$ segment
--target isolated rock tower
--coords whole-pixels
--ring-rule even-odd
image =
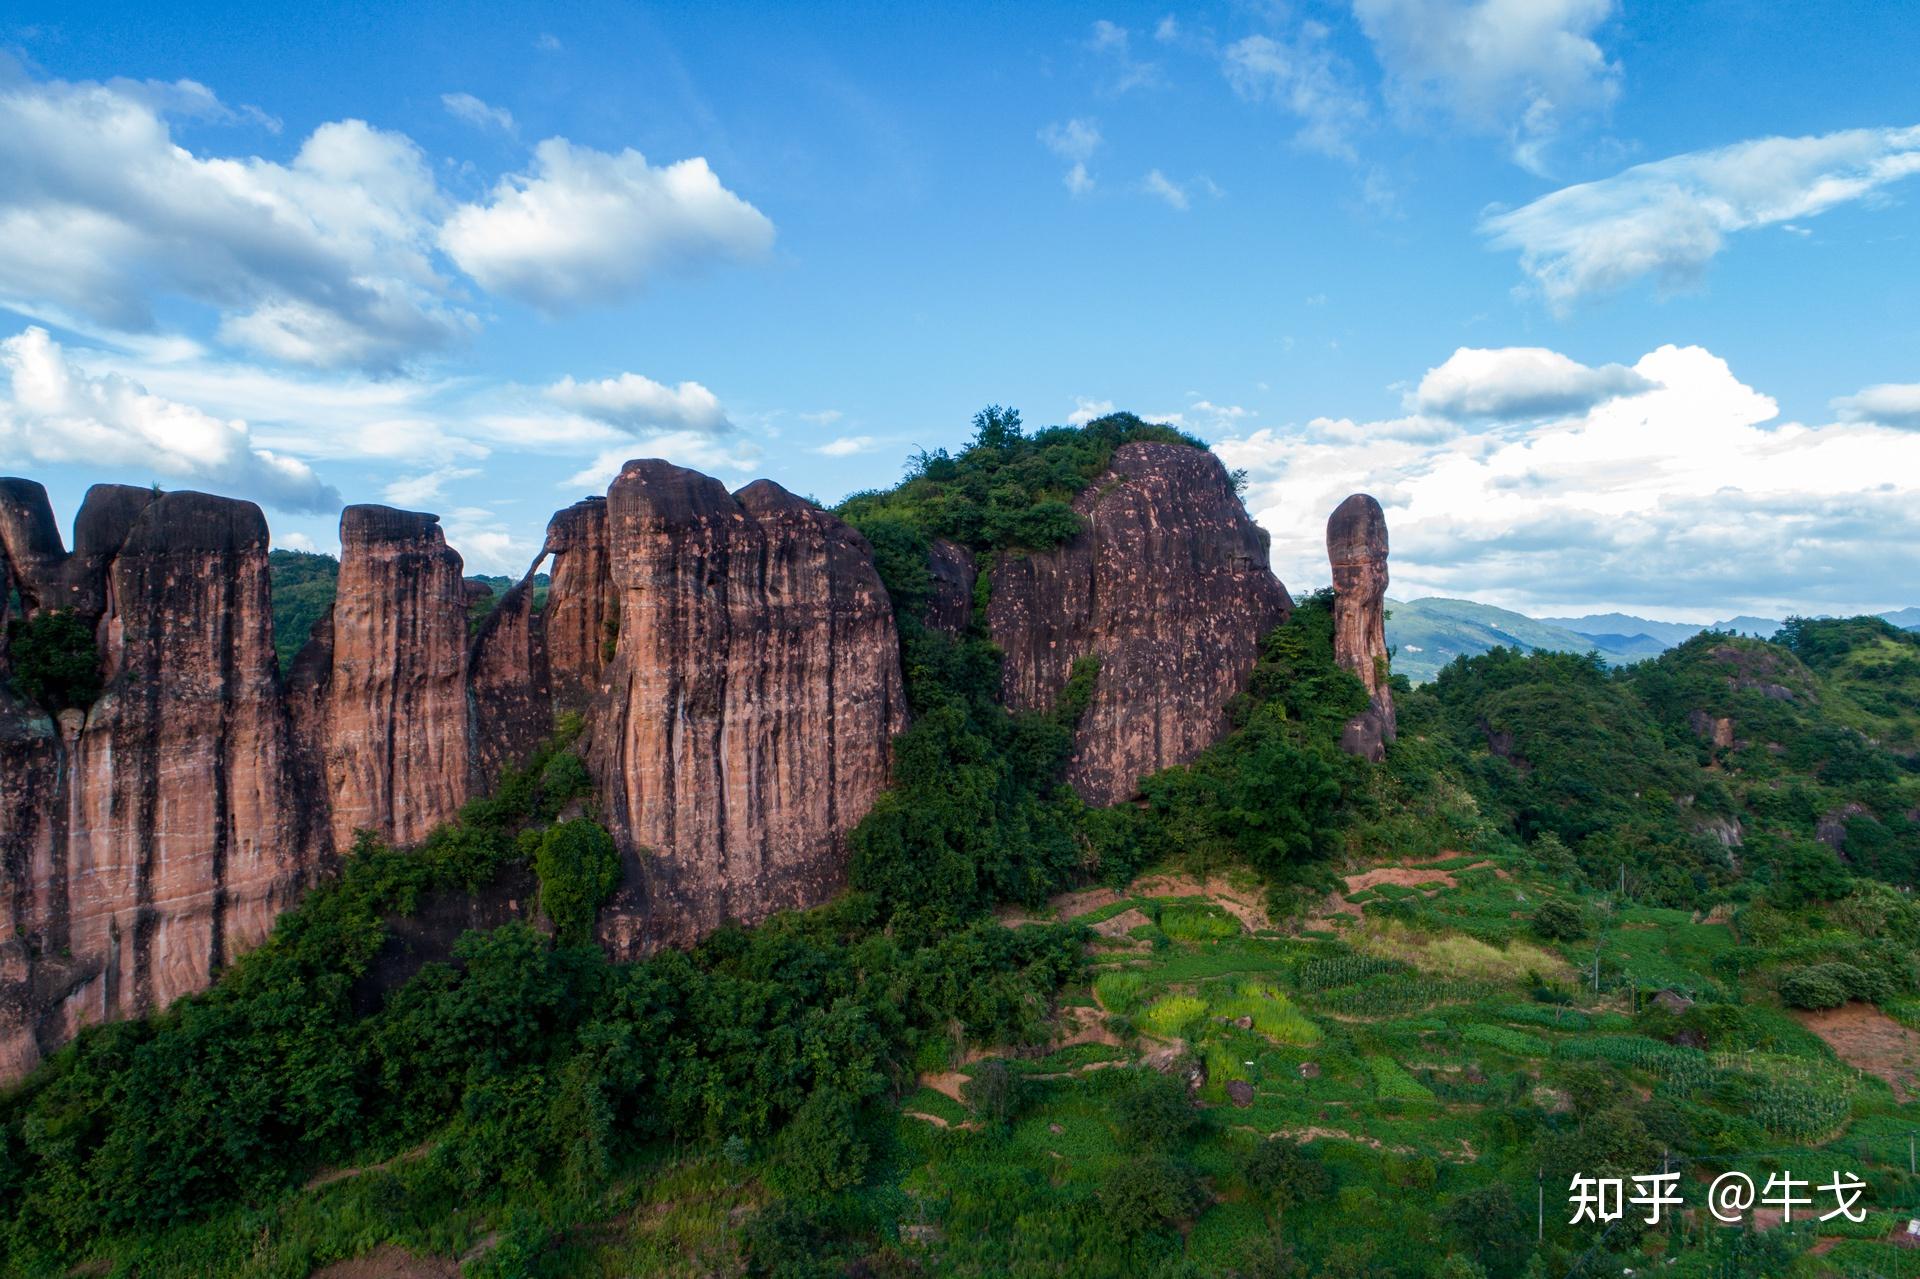
[[[1384,633],[1384,600],[1388,582],[1388,537],[1384,514],[1378,502],[1367,494],[1355,494],[1344,500],[1328,519],[1327,542],[1335,594],[1334,619],[1336,661],[1363,681],[1371,700],[1368,709],[1347,723],[1342,734],[1343,749],[1377,763],[1384,758],[1386,744],[1395,740],[1398,730],[1389,682],[1388,656]]]

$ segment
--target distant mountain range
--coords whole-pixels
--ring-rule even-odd
[[[1409,601],[1388,601],[1387,641],[1394,650],[1393,669],[1417,683],[1429,680],[1457,656],[1478,654],[1500,645],[1522,649],[1578,652],[1597,651],[1611,665],[1624,665],[1655,656],[1708,628],[1769,639],[1781,626],[1781,620],[1742,615],[1707,625],[1657,621],[1620,613],[1536,619],[1516,612],[1466,600],[1430,597]],[[1910,607],[1880,615],[1903,629],[1920,630],[1920,607]]]

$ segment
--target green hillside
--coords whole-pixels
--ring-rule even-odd
[[[1471,601],[1431,597],[1408,601],[1388,601],[1387,641],[1393,652],[1393,668],[1417,684],[1432,679],[1442,667],[1459,657],[1477,655],[1498,647],[1577,653],[1599,651],[1608,664],[1624,664],[1644,659],[1660,650],[1625,644],[1610,648],[1594,638],[1508,610]]]
[[[413,850],[368,838],[213,987],[151,1018],[89,1029],[0,1102],[0,1274],[198,1276],[1165,1276],[1501,1279],[1658,1273],[1688,1279],[1918,1274],[1920,1256],[1889,1241],[1920,1204],[1908,1148],[1920,1124],[1920,783],[1913,638],[1875,619],[1790,622],[1776,642],[1709,633],[1624,670],[1585,655],[1497,646],[1398,690],[1401,738],[1377,767],[1340,753],[1338,732],[1366,694],[1333,660],[1331,597],[1312,595],[1269,637],[1227,735],[1190,764],[1146,779],[1140,803],[1090,809],[1060,779],[1098,666],[1083,662],[1056,710],[1014,717],[997,704],[998,655],[981,633],[953,638],[917,626],[930,534],[1013,555],[1071,533],[1061,500],[1117,443],[1155,429],[1125,417],[1033,435],[995,411],[965,453],[923,457],[902,487],[850,500],[897,605],[914,723],[895,743],[893,787],[851,835],[850,888],[831,903],[628,964],[579,943],[608,887],[609,853],[570,720],[537,759]],[[1836,1169],[1860,1175],[1867,1219],[1722,1231],[1697,1211],[1720,1173],[1829,1178]],[[383,990],[374,964],[397,919],[535,885],[543,916],[463,935],[451,957]],[[1677,1172],[1691,1214],[1596,1228],[1567,1221],[1570,1178]]]

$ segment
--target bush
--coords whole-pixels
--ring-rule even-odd
[[[1533,931],[1543,939],[1555,941],[1573,941],[1587,936],[1589,932],[1586,920],[1577,906],[1562,900],[1552,899],[1542,903],[1533,913],[1530,922]]]
[[[620,860],[611,835],[594,821],[582,818],[555,825],[541,837],[534,865],[541,888],[541,903],[562,941],[572,944],[590,943],[597,910],[618,886],[621,873]]]
[[[30,619],[15,619],[8,624],[8,650],[14,686],[25,696],[52,711],[90,706],[101,692],[100,659],[93,631],[71,610],[45,611]]]
[[[1327,1196],[1332,1190],[1332,1177],[1320,1160],[1307,1149],[1298,1145],[1288,1136],[1260,1140],[1243,1165],[1243,1175],[1249,1187],[1264,1197],[1275,1211],[1283,1212],[1299,1204]]]
[[[1840,1007],[1857,996],[1855,992],[1866,985],[1865,975],[1851,965],[1839,963],[1805,965],[1786,970],[1778,980],[1777,987],[1782,1001],[1790,1007],[1809,1010],[1822,1010]]]
[[[961,1087],[962,1098],[984,1124],[996,1129],[1005,1129],[1017,1116],[1024,1098],[1024,1081],[1002,1059],[990,1058],[977,1063],[971,1070],[971,1075]]]
[[[1162,1155],[1143,1155],[1125,1162],[1109,1174],[1097,1193],[1111,1228],[1127,1238],[1153,1228],[1164,1228],[1196,1211],[1206,1198],[1190,1170]]]
[[[1174,1079],[1146,1069],[1132,1071],[1133,1078],[1112,1109],[1116,1128],[1124,1141],[1137,1148],[1167,1148],[1173,1146],[1193,1128],[1196,1117],[1184,1086]]]

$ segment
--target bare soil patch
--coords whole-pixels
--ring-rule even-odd
[[[1202,881],[1186,875],[1160,874],[1137,880],[1132,887],[1134,895],[1153,897],[1203,897],[1213,901],[1235,917],[1249,932],[1271,928],[1272,924],[1256,890],[1243,890],[1235,887],[1223,876],[1214,876]]]
[[[1887,1081],[1900,1102],[1920,1091],[1920,1034],[1908,1029],[1869,1004],[1851,1003],[1835,1009],[1816,1012],[1794,1011],[1794,1018],[1826,1042],[1844,1062]]]

